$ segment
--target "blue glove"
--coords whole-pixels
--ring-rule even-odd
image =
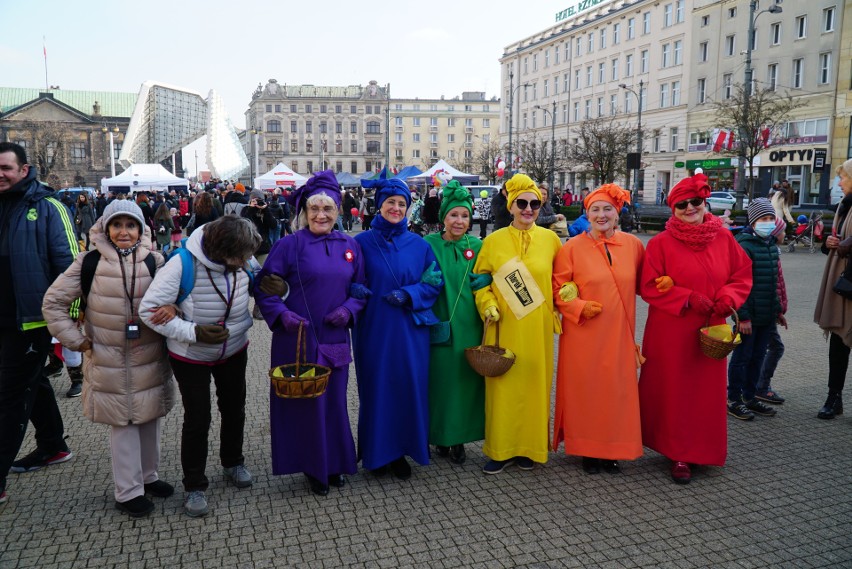
[[[476,291],[488,286],[492,283],[493,279],[490,273],[479,274],[473,273],[469,273],[470,284],[472,291]]]
[[[406,304],[410,303],[411,299],[409,293],[404,290],[400,289],[396,289],[384,296],[384,299],[390,304],[394,306],[401,307],[405,306]]]
[[[351,297],[359,300],[363,300],[368,298],[373,293],[367,287],[359,283],[351,283],[349,293]]]
[[[288,333],[293,333],[297,332],[300,324],[308,325],[308,320],[291,311],[286,311],[281,316],[281,321],[284,328]]]
[[[440,269],[436,269],[436,263],[434,260],[429,267],[425,270],[421,276],[421,283],[427,284],[438,287],[442,286],[443,283],[442,276]]]

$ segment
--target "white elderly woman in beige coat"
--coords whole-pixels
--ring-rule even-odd
[[[158,497],[170,496],[174,489],[170,484],[159,480],[157,471],[160,459],[160,421],[174,405],[174,384],[162,337],[143,324],[138,314],[139,304],[154,278],[151,270],[163,266],[164,258],[151,250],[151,236],[139,207],[131,200],[114,200],[90,231],[92,251],[81,254],[65,272],[57,278],[44,297],[43,312],[50,331],[67,348],[85,353],[82,401],[84,415],[94,422],[111,425],[110,441],[115,489],[116,508],[134,517],[143,517],[154,509],[153,503],[145,497],[145,493]],[[83,327],[69,317],[69,308],[82,294],[81,278],[85,256],[95,254],[95,250],[100,256],[94,271],[89,273],[90,285]],[[157,311],[157,318],[165,322],[175,314],[170,306]]]

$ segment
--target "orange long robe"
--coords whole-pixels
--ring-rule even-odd
[[[563,332],[560,337],[553,444],[554,451],[564,439],[566,454],[614,460],[631,460],[643,455],[634,335],[636,298],[644,251],[641,241],[631,234],[618,231],[605,241],[598,241],[588,232],[567,241],[555,258],[553,281],[554,300],[563,317]],[[568,302],[562,301],[558,293],[561,285],[574,280],[579,290],[578,298]],[[602,313],[587,321],[581,314],[587,301],[596,301],[602,305]],[[611,264],[607,255],[607,248],[612,259]]]

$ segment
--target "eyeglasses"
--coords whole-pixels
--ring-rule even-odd
[[[530,207],[533,212],[541,208],[542,202],[539,200],[527,200],[519,198],[514,202],[520,210],[524,210]]]
[[[704,203],[705,199],[700,197],[696,197],[691,199],[678,202],[674,204],[674,207],[679,210],[685,210],[689,204],[696,208],[700,206]]]
[[[332,206],[326,206],[322,207],[316,206],[309,206],[308,211],[310,215],[318,215],[323,212],[325,215],[330,216],[334,215],[336,211],[336,208]]]

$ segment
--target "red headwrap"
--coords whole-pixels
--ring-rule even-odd
[[[674,212],[674,204],[695,197],[705,198],[710,197],[711,189],[708,183],[708,178],[703,174],[696,174],[682,180],[671,189],[667,198],[667,203]]]
[[[625,203],[630,203],[630,194],[625,190],[616,184],[610,183],[601,186],[590,193],[585,197],[583,203],[587,210],[593,202],[600,201],[605,201],[615,206],[617,210],[621,210]]]

